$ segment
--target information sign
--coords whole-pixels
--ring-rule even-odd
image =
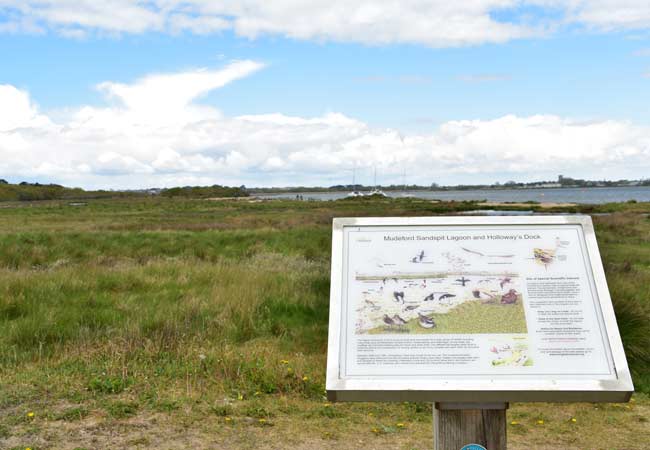
[[[439,402],[542,401],[627,401],[633,389],[590,217],[582,216],[456,217],[414,218],[334,218],[327,386],[329,399],[344,401],[435,401]]]

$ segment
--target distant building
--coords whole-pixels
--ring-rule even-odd
[[[539,182],[533,182],[535,183],[530,183],[523,186],[523,187],[527,189],[546,188],[558,188],[563,186],[559,183],[555,183],[549,182],[551,183]]]

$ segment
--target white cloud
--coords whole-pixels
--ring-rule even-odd
[[[31,101],[28,94],[10,85],[0,85],[0,132],[4,131],[7,132],[17,128],[48,125],[49,120],[44,116],[38,113],[37,108]]]
[[[555,3],[567,7],[566,20],[571,22],[584,24],[590,27],[606,31],[611,31],[631,29],[641,29],[650,28],[650,2],[645,0],[551,0],[550,2],[542,0],[542,3]]]
[[[196,34],[205,35],[231,28],[230,22],[224,18],[216,16],[190,16],[186,14],[177,13],[169,15],[169,28],[171,32],[178,33],[189,30]]]
[[[91,170],[96,174],[101,175],[135,175],[143,173],[150,173],[154,172],[152,167],[128,155],[117,153],[118,152],[109,151],[99,155],[94,162],[94,166]]]
[[[182,114],[184,122],[206,117],[217,118],[221,114],[213,109],[196,105],[191,102],[212,90],[219,88],[233,81],[247,76],[262,68],[263,64],[252,61],[237,61],[220,70],[208,70],[204,69],[173,74],[150,75],[130,85],[120,83],[106,82],[99,84],[98,89],[106,94],[108,98],[116,99],[124,106],[129,113],[128,121],[136,120],[141,123],[151,122],[158,124],[162,121],[168,120],[177,121]]]
[[[559,173],[596,177],[645,177],[650,171],[650,128],[619,121],[582,122],[550,115],[520,117],[511,115],[489,120],[460,120],[446,122],[426,134],[401,135],[397,130],[374,128],[361,121],[336,113],[310,118],[288,116],[281,113],[224,117],[217,109],[197,103],[201,95],[260,69],[261,64],[250,61],[233,62],[220,70],[205,70],[147,76],[130,84],[107,82],[100,85],[110,103],[103,107],[80,106],[54,118],[42,113],[26,92],[9,85],[0,85],[0,177],[16,181],[26,179],[88,187],[125,188],[190,184],[305,185],[325,185],[351,182],[351,167],[358,166],[357,180],[367,184],[372,181],[371,168],[377,165],[380,183],[400,183],[405,170],[408,183],[442,183],[482,182],[506,179],[535,180]]]
[[[441,47],[496,43],[548,33],[565,25],[576,24],[592,29],[606,31],[650,28],[650,3],[646,0],[485,0],[459,1],[437,0],[304,0],[282,1],[256,0],[154,0],[139,2],[128,0],[0,0],[0,31],[15,32],[42,32],[45,28],[75,38],[84,37],[88,31],[110,34],[155,32],[208,34],[231,30],[239,36],[254,39],[263,35],[278,35],[294,39],[321,41],[325,40],[371,44],[410,43]],[[528,6],[536,6],[555,13],[536,16],[525,13]],[[510,19],[498,20],[494,17],[504,10]]]
[[[528,26],[496,21],[490,16],[493,11],[518,5],[516,0],[476,0],[469,2],[459,2],[408,0],[391,0],[380,2],[365,0],[351,2],[344,0],[265,1],[261,0],[156,0],[145,2],[135,2],[128,0],[0,0],[0,7],[11,13],[4,27],[21,28],[26,18],[32,23],[55,30],[67,36],[79,37],[81,28],[111,33],[141,33],[149,31],[177,33],[185,31],[200,34],[210,34],[231,28],[237,35],[253,39],[263,34],[275,34],[297,39],[349,41],[377,44],[397,42],[410,43],[422,43],[433,46],[465,45],[487,42],[502,42],[515,38],[529,36],[538,32]]]

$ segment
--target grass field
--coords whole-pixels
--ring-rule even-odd
[[[397,328],[396,332],[407,332],[411,334],[459,334],[482,333],[527,333],[523,304],[520,299],[517,304],[512,305],[490,304],[485,304],[480,301],[471,301],[455,307],[445,314],[428,314],[427,316],[434,319],[436,327],[432,329],[425,329],[419,326],[416,319],[411,319],[402,327]],[[393,332],[386,325],[369,330],[369,334],[383,334]],[[499,324],[497,329],[495,324]]]
[[[225,201],[162,199],[89,200],[87,206],[72,206],[63,201],[0,204],[0,448],[62,449],[137,448],[300,448],[379,448],[422,449],[431,447],[431,404],[328,404],[323,397],[327,339],[331,218],[346,216],[391,216],[444,214],[490,207],[478,203],[393,200],[318,202],[268,201]],[[508,413],[510,448],[619,449],[645,449],[650,431],[650,244],[650,203],[571,207],[569,211],[614,213],[594,219],[622,336],[637,388],[633,403],[622,405],[512,405]]]

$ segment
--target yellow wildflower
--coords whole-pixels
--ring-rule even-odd
[[[576,423],[577,422],[576,418],[572,418],[569,420],[573,423]]]
[[[229,417],[225,417],[225,421],[227,422],[231,422],[233,420]]]
[[[262,393],[260,391],[256,391],[254,394],[254,396],[258,396]]]
[[[34,412],[28,412],[27,415],[27,417],[32,418],[36,415],[35,414]]]
[[[262,418],[260,418],[259,421],[259,423],[263,424],[266,423],[266,419]]]
[[[287,368],[287,373],[289,374],[293,373],[293,369],[290,367]]]
[[[406,426],[402,423],[398,423],[395,425],[399,428],[403,428]]]
[[[537,420],[537,424],[539,425],[543,425],[544,423],[544,421],[540,419],[541,420]]]
[[[374,433],[379,433],[379,429],[377,427],[373,427],[371,431]]]
[[[308,376],[304,376],[303,375],[302,380],[305,382],[309,381],[309,377]]]
[[[511,425],[519,425],[519,422],[517,421],[511,421]]]
[[[240,401],[243,400],[243,395],[240,393],[239,392],[237,397],[239,401],[240,399]]]
[[[284,359],[280,361],[282,365],[283,364],[288,364],[289,362],[288,360]]]

